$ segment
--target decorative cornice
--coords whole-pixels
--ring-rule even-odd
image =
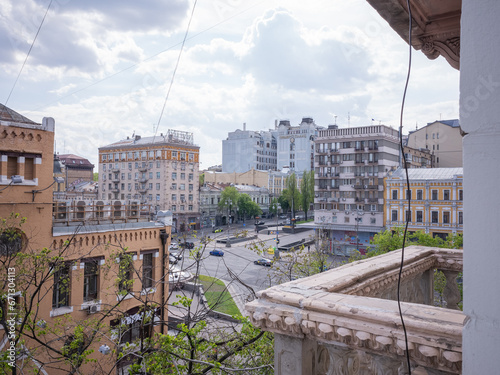
[[[367,295],[379,294],[394,282],[395,259],[400,258],[402,252],[396,251],[388,254],[337,268],[317,275],[272,287],[258,293],[258,299],[247,304],[246,309],[253,324],[264,330],[300,339],[309,339],[327,344],[346,346],[354,350],[358,350],[396,359],[404,355],[405,348],[404,337],[397,302],[392,300],[367,297]],[[454,373],[461,373],[462,349],[462,332],[465,316],[461,311],[446,309],[420,304],[403,302],[401,305],[408,337],[410,357],[414,363],[429,368]],[[462,252],[458,250],[427,248],[413,246],[406,249],[403,281],[420,280],[418,275],[428,270],[436,268],[445,270],[452,276],[462,268]],[[344,280],[349,274],[353,280]]]

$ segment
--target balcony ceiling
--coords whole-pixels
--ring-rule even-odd
[[[444,57],[452,67],[459,70],[460,58],[460,21],[462,0],[410,0],[413,21],[412,32],[412,45],[416,50],[420,50],[430,59],[435,59],[440,55]],[[408,21],[407,0],[366,0],[389,24],[407,43],[408,41]]]

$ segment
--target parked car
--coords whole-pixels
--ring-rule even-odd
[[[269,259],[265,258],[261,258],[255,261],[254,260],[254,264],[259,265],[270,267],[272,265],[272,261]]]
[[[171,242],[169,246],[169,250],[176,250],[178,249],[178,245],[177,242]]]
[[[221,228],[214,228],[212,231],[212,233],[218,233],[223,232],[223,229]]]
[[[258,221],[254,224],[256,225],[260,226],[258,225],[262,225],[266,224],[262,221]]]
[[[219,249],[215,249],[211,251],[210,250],[209,254],[215,256],[223,256],[224,254],[225,253],[221,250]]]
[[[175,257],[171,255],[169,255],[169,263],[172,264],[176,264],[178,263],[178,259]]]
[[[182,248],[192,249],[194,248],[194,244],[195,243],[191,242],[186,241],[186,242],[181,243],[178,245]]]

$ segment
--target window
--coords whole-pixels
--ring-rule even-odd
[[[423,200],[423,190],[417,190],[417,200]]]
[[[52,308],[58,308],[66,306],[69,306],[70,288],[70,268],[69,264],[65,263],[57,266],[54,275],[53,297]]]
[[[181,173],[180,176],[181,179],[184,180],[185,180],[185,173]]]
[[[450,212],[446,211],[444,212],[443,213],[443,223],[445,224],[449,224],[450,222]]]
[[[17,168],[17,157],[9,156],[8,155],[7,162],[7,178],[9,179],[14,175],[18,175]]]
[[[411,201],[412,197],[412,191],[410,190],[406,190],[406,200],[410,199]]]
[[[423,221],[423,211],[416,211],[416,222],[418,223],[422,223]]]
[[[446,200],[450,200],[450,190],[444,190],[444,195],[443,199]]]
[[[461,188],[458,192],[460,202],[461,201],[463,201],[463,191]]]
[[[458,224],[463,224],[463,213],[464,212],[460,211],[458,213]]]
[[[397,200],[398,198],[397,199],[398,195],[398,191],[396,190],[392,190],[392,198],[393,200]]]
[[[140,313],[141,317],[135,319],[138,319],[127,325],[120,325],[119,332],[119,338],[120,344],[131,343],[140,338],[144,339],[151,337],[152,330],[151,319],[144,321],[144,324],[142,324],[143,320],[141,319],[143,313]],[[134,320],[134,318],[139,314],[135,314],[130,320]],[[124,321],[128,321],[128,319]],[[116,324],[120,324],[119,322]]]
[[[159,161],[156,162],[156,167],[159,168],[161,167],[161,162]],[[157,157],[160,157],[161,156],[161,152],[159,151],[157,151]]]
[[[193,179],[193,173],[189,173],[188,177],[189,181],[192,181]]]
[[[161,172],[156,172],[156,178],[159,179],[161,178]]]
[[[143,277],[142,279],[143,289],[150,288],[154,287],[153,286],[154,280],[154,276],[153,253],[146,253],[148,254],[143,254]]]
[[[172,172],[172,180],[176,180],[177,178],[177,173],[176,172]]]
[[[132,289],[133,280],[132,277],[132,270],[133,254],[122,254],[119,258],[118,281],[118,288],[120,292],[130,292]]]
[[[391,217],[392,215],[391,220],[393,221],[397,221],[398,219],[398,214],[397,210],[392,210],[391,213]]]
[[[185,190],[185,184],[183,183],[179,185],[179,189],[181,190]]]
[[[160,194],[156,194],[156,201],[160,201]]]
[[[160,185],[161,187],[160,183],[156,183],[156,190],[160,190]]]
[[[172,158],[177,159],[177,151],[172,151]]]
[[[193,184],[189,184],[188,189],[189,187],[189,191],[193,191]]]
[[[34,158],[30,158],[26,157],[25,160],[25,164],[24,179],[27,180],[33,180],[34,178],[34,169],[35,167],[34,162]]]
[[[407,222],[411,222],[412,221],[412,217],[411,212],[410,210],[406,210],[406,220]]]
[[[344,219],[344,223],[349,223],[350,221],[350,217],[349,216],[345,216]]]
[[[149,172],[148,176],[150,180],[151,179],[153,178],[153,172]]]
[[[174,211],[175,213],[176,209],[176,205],[172,205],[172,211]]]
[[[99,277],[99,260],[87,260],[84,264],[83,302],[93,301],[98,299]]]
[[[432,211],[431,214],[431,222],[434,223],[438,223],[438,211]]]
[[[370,218],[370,224],[376,224],[376,218],[372,218],[374,217]]]
[[[431,195],[431,199],[434,200],[438,200],[438,190],[432,190]]]
[[[193,211],[193,205],[188,205],[188,209],[189,211]]]

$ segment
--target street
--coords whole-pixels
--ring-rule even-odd
[[[191,257],[188,249],[184,251],[184,258],[178,265],[183,269],[195,274],[197,265],[195,259],[198,249],[201,254],[201,259],[199,273],[224,280],[241,311],[245,301],[253,299],[251,291],[245,285],[252,288],[254,292],[267,288],[275,284],[273,276],[273,267],[267,267],[253,264],[259,258],[267,258],[272,259],[272,255],[267,254],[266,249],[275,246],[276,234],[267,234],[267,230],[262,230],[257,239],[232,244],[231,247],[226,247],[225,243],[217,243],[216,239],[226,239],[228,235],[227,226],[222,233],[207,232],[206,235],[211,237],[206,246],[200,243],[200,239],[205,236],[201,233],[196,233],[196,239],[193,235],[185,238],[195,243],[195,250],[191,250]],[[280,226],[279,231],[280,244],[286,244],[305,239],[312,239],[315,231],[311,230],[295,234],[283,233]],[[248,236],[255,235],[253,225],[239,226],[231,226],[230,236],[235,236],[245,230],[249,231]],[[214,249],[221,249],[224,253],[224,257],[210,256],[209,252]],[[261,250],[261,254],[257,253],[256,247]],[[183,242],[178,237],[177,242]],[[275,227],[269,229],[274,231]]]

